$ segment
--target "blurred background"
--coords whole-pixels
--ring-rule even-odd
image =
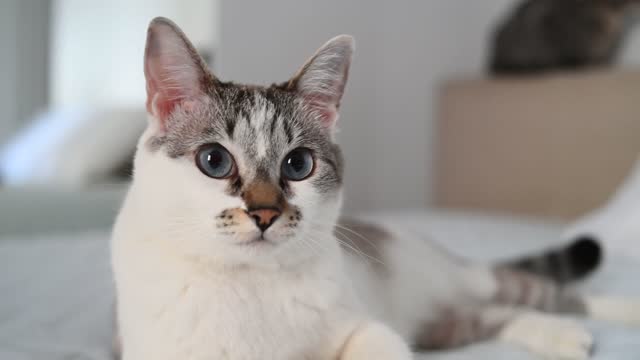
[[[488,0],[477,2],[454,0],[408,1],[296,1],[118,0],[106,2],[71,0],[6,0],[0,12],[0,109],[0,174],[4,196],[26,196],[33,191],[54,195],[61,191],[92,196],[106,188],[118,192],[128,177],[135,141],[145,125],[145,93],[142,59],[147,23],[155,16],[168,16],[183,28],[220,79],[266,84],[287,79],[314,50],[331,37],[341,33],[354,34],[358,45],[340,121],[340,141],[347,157],[346,210],[437,207],[493,210],[570,219],[602,204],[629,171],[640,148],[638,100],[640,96],[640,32],[635,29],[637,0],[548,1]]]

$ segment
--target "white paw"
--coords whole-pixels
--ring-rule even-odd
[[[633,299],[617,297],[590,297],[586,299],[586,303],[588,314],[595,319],[634,326],[640,326],[640,299]]]
[[[506,325],[499,335],[500,339],[519,345],[538,355],[551,360],[581,360],[589,358],[593,344],[593,337],[585,328],[575,321],[541,313],[530,312],[522,314]]]
[[[356,331],[345,345],[342,353],[338,358],[341,360],[410,360],[413,358],[408,346],[401,338],[390,329],[384,325],[376,323],[371,323],[362,327]]]

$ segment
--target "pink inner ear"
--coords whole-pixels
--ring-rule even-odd
[[[146,103],[147,111],[159,121],[162,130],[166,130],[166,123],[170,115],[179,105],[198,96],[201,92],[205,75],[196,52],[184,37],[174,28],[165,23],[151,24],[149,31],[145,56],[144,69],[146,80],[147,99]]]
[[[168,117],[175,108],[180,102],[180,96],[173,96],[164,94],[158,91],[149,91],[146,104],[147,111],[154,116],[159,120],[163,130],[165,130],[165,124]]]
[[[306,96],[306,102],[309,107],[313,117],[320,121],[322,125],[328,128],[333,128],[337,121],[338,117],[338,111],[336,106],[330,98],[326,96]]]
[[[153,59],[150,59],[146,73],[147,75],[147,99],[146,103],[147,111],[161,121],[161,127],[165,130],[165,122],[176,106],[184,102],[196,92],[198,86],[197,81],[192,81],[187,67],[184,74],[170,74],[167,69]],[[164,80],[158,80],[158,76],[164,76]]]

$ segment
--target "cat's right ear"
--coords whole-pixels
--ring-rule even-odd
[[[146,79],[147,100],[146,104],[147,110],[160,124],[161,131],[166,130],[167,120],[174,109],[179,105],[196,101],[204,95],[207,84],[211,84],[216,81],[212,74],[208,71],[205,63],[192,44],[178,26],[168,19],[159,17],[152,20],[148,28],[144,64],[144,71]]]

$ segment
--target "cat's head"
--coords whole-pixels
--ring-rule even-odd
[[[152,119],[139,145],[136,160],[132,195],[144,203],[145,222],[180,251],[193,256],[243,263],[263,260],[292,261],[301,260],[334,245],[325,243],[337,218],[341,202],[343,174],[341,152],[333,140],[340,103],[346,83],[354,45],[351,36],[339,36],[329,41],[286,82],[268,87],[241,85],[219,81],[209,70],[190,42],[178,27],[167,19],[157,18],[149,25],[144,66],[148,98],[146,107]]]

